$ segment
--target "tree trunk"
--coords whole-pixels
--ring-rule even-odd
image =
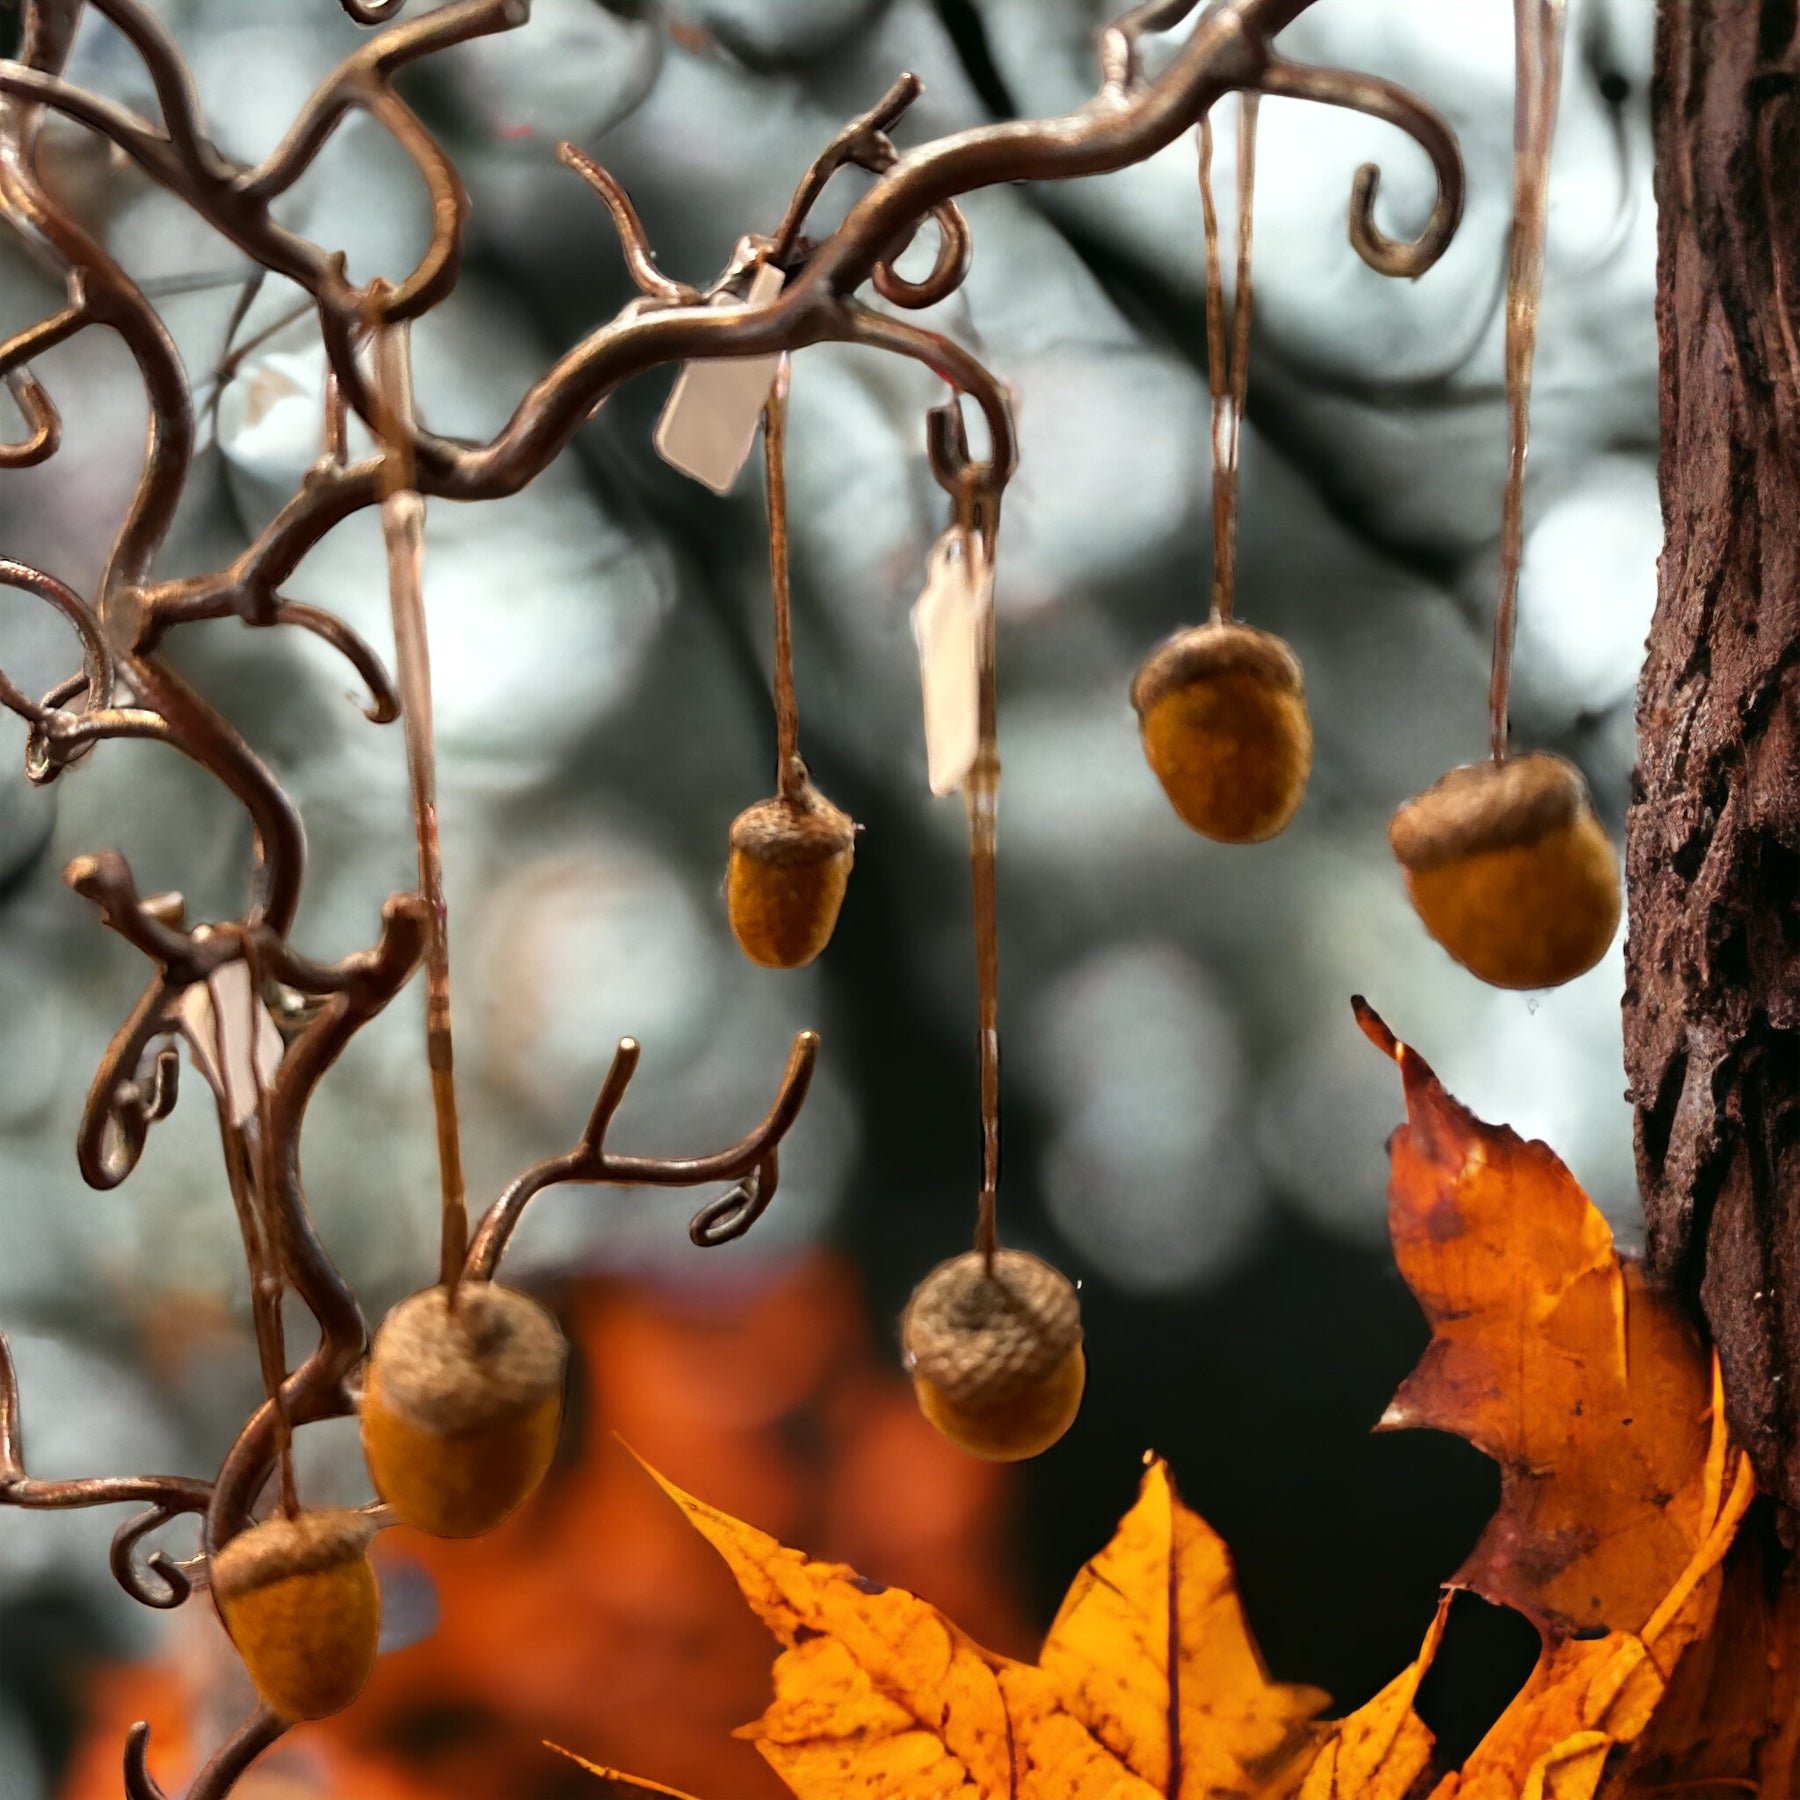
[[[1660,0],[1654,89],[1664,551],[1638,715],[1638,768],[1627,826],[1629,899],[1625,1044],[1652,1273],[1703,1311],[1723,1360],[1729,1420],[1767,1491],[1800,1509],[1800,322],[1789,309],[1800,304],[1800,0]]]

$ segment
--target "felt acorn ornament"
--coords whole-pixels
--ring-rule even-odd
[[[795,796],[778,795],[747,808],[732,822],[726,889],[731,929],[745,955],[762,967],[791,969],[814,961],[830,940],[846,890],[854,855],[855,823],[806,781]]]
[[[218,1612],[262,1700],[285,1721],[313,1720],[339,1712],[358,1696],[372,1672],[377,1654],[381,1611],[379,1588],[367,1552],[374,1528],[366,1515],[352,1510],[321,1510],[269,1517],[229,1540],[210,1560],[210,1588]]]
[[[470,1280],[460,1284],[453,1305],[442,1285],[415,1293],[393,1307],[379,1328],[370,1354],[361,1411],[362,1446],[377,1491],[400,1520],[437,1537],[475,1537],[495,1527],[535,1489],[553,1458],[560,1427],[566,1343],[554,1319],[529,1296],[491,1282]]]
[[[1212,185],[1212,130],[1209,116],[1198,125],[1200,190],[1204,223],[1207,367],[1212,409],[1212,617],[1207,624],[1179,632],[1150,655],[1134,679],[1132,694],[1146,758],[1178,815],[1191,829],[1216,841],[1239,844],[1265,841],[1285,829],[1301,803],[1312,764],[1313,740],[1300,663],[1283,639],[1234,621],[1241,423],[1247,399],[1257,95],[1240,96],[1237,150],[1237,266],[1228,319]]]
[[[991,1265],[978,1249],[943,1262],[918,1285],[907,1307],[902,1324],[903,1346],[918,1402],[927,1420],[945,1437],[972,1455],[996,1461],[1019,1461],[1042,1453],[1065,1433],[1077,1414],[1086,1379],[1078,1296],[1072,1283],[1057,1270],[1028,1252],[998,1248]]]
[[[726,888],[728,918],[735,938],[748,958],[764,968],[792,969],[807,965],[821,953],[833,934],[853,862],[856,825],[812,786],[798,751],[798,710],[793,681],[784,463],[789,361],[782,357],[762,415],[775,635],[774,674],[779,792],[747,808],[732,822]]]
[[[1178,815],[1199,834],[1225,843],[1254,843],[1276,836],[1290,822],[1302,801],[1312,761],[1313,739],[1300,663],[1286,643],[1274,634],[1222,619],[1177,634],[1147,658],[1131,689],[1146,757]]]
[[[1557,986],[1593,967],[1611,943],[1621,915],[1618,860],[1579,771],[1562,757],[1534,751],[1499,763],[1488,761],[1454,769],[1396,812],[1389,828],[1390,844],[1404,871],[1409,898],[1428,931],[1456,960],[1489,984],[1517,990]]]
[[[1395,813],[1388,834],[1413,906],[1432,937],[1471,972],[1498,988],[1531,989],[1560,985],[1595,965],[1618,929],[1621,908],[1619,863],[1579,771],[1565,759],[1543,752],[1509,755],[1509,696],[1524,537],[1523,512],[1531,375],[1544,262],[1549,144],[1555,121],[1561,50],[1558,28],[1521,40],[1521,105],[1515,113],[1514,208],[1507,299],[1506,365],[1508,468],[1502,503],[1498,592],[1489,696],[1490,760],[1452,770]]]

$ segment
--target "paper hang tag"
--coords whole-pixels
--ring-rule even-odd
[[[749,458],[762,413],[779,361],[779,355],[744,358],[708,359],[684,364],[659,420],[653,443],[659,455],[677,469],[722,495],[731,489]],[[786,280],[782,271],[764,263],[757,268],[744,300],[721,298],[715,305],[759,307],[775,299]]]
[[[972,768],[979,748],[980,718],[979,646],[982,628],[992,605],[992,572],[978,536],[953,525],[937,540],[929,559],[927,583],[911,614],[919,650],[929,790],[941,797],[959,790]]]
[[[241,1125],[257,1111],[259,1086],[265,1090],[273,1081],[283,1055],[283,1041],[264,1003],[252,996],[250,970],[242,960],[224,964],[206,981],[186,988],[178,1011],[197,1067],[206,1081],[223,1100],[234,1123]],[[254,1065],[251,1057],[254,1014]],[[224,1051],[223,1068],[220,1059],[221,1037]]]

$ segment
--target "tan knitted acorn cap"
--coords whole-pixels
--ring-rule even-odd
[[[916,1288],[901,1323],[903,1343],[910,1367],[957,1405],[980,1408],[1003,1404],[1040,1382],[1082,1343],[1078,1295],[1072,1283],[1053,1267],[1024,1251],[997,1250],[991,1278],[979,1250],[942,1262]]]
[[[1255,674],[1271,686],[1298,696],[1304,695],[1304,679],[1300,661],[1282,638],[1242,623],[1220,621],[1180,631],[1160,645],[1143,664],[1133,682],[1131,701],[1140,716],[1171,690],[1198,681],[1234,674]]]
[[[1548,752],[1530,752],[1498,764],[1488,761],[1454,768],[1394,813],[1389,829],[1390,849],[1408,870],[1425,871],[1465,856],[1530,844],[1593,810],[1585,778],[1568,760]]]
[[[210,1559],[209,1581],[213,1593],[224,1601],[292,1577],[316,1573],[363,1557],[375,1531],[369,1516],[347,1508],[304,1511],[292,1518],[278,1514],[256,1524],[230,1540]]]
[[[754,804],[739,814],[730,828],[730,847],[770,867],[814,864],[854,849],[855,826],[850,817],[808,784],[802,801],[797,803],[778,796]]]
[[[370,1365],[379,1364],[379,1396],[395,1413],[420,1429],[447,1435],[478,1429],[560,1392],[567,1352],[562,1332],[548,1312],[523,1292],[486,1281],[467,1281],[460,1286],[453,1314],[442,1286],[419,1291],[395,1305],[377,1332]]]

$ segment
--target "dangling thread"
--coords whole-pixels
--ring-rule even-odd
[[[1000,771],[997,736],[995,612],[991,600],[981,611],[977,634],[978,704],[978,746],[963,792],[969,825],[977,971],[979,1080],[982,1145],[982,1176],[976,1245],[991,1276],[997,1245],[997,1195],[1000,1166],[997,885],[997,800]],[[969,554],[982,557],[984,577],[980,587],[990,596],[999,500],[991,495],[977,500],[972,489],[958,510]]]
[[[227,1180],[245,1246],[253,1327],[266,1403],[270,1406],[281,1512],[291,1519],[299,1510],[292,1451],[292,1426],[283,1393],[287,1364],[281,1303],[286,1283],[282,1253],[273,1226],[270,1103],[259,1060],[261,978],[250,937],[242,938],[247,981],[248,1076],[254,1085],[256,1132],[254,1142],[233,1107],[229,1072],[233,1066],[228,1029],[216,986],[207,984],[219,1088],[217,1097]]]
[[[375,330],[376,382],[383,447],[381,519],[387,551],[390,597],[417,844],[420,892],[426,907],[426,1035],[440,1173],[441,1201],[440,1280],[453,1307],[468,1249],[468,1226],[454,1079],[448,927],[437,812],[429,646],[422,592],[424,501],[415,488],[406,429],[413,407],[408,333],[405,325],[382,325]]]
[[[1247,402],[1248,358],[1253,296],[1251,271],[1256,137],[1260,96],[1251,91],[1239,94],[1237,176],[1236,264],[1229,328],[1226,319],[1219,226],[1212,185],[1213,143],[1210,116],[1203,116],[1198,127],[1200,188],[1205,242],[1205,298],[1208,383],[1211,400],[1211,443],[1213,478],[1213,569],[1211,615],[1215,623],[1230,621],[1234,611],[1241,424]]]
[[[1499,577],[1489,698],[1490,749],[1494,763],[1505,762],[1508,752],[1510,679],[1516,634],[1518,590],[1523,550],[1523,504],[1532,377],[1544,264],[1549,159],[1559,97],[1566,0],[1515,0],[1516,50],[1514,200],[1508,279],[1505,355],[1508,420],[1508,467],[1502,514]]]
[[[778,793],[782,799],[799,805],[804,799],[807,772],[798,752],[799,717],[792,668],[789,556],[785,470],[785,438],[790,382],[790,357],[782,354],[762,415],[771,584],[774,616],[774,695],[777,733]]]

